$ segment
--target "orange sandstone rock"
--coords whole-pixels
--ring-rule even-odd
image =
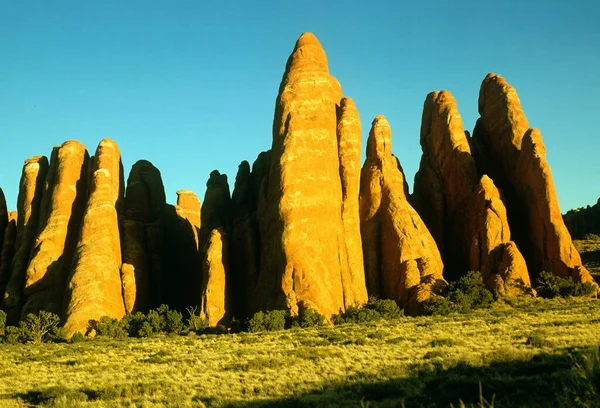
[[[231,224],[231,201],[227,176],[215,170],[210,175],[201,212],[200,249],[202,266],[201,315],[208,319],[210,325],[225,324],[231,319],[233,311],[230,296],[231,281],[229,283],[230,275],[228,257],[228,231]]]
[[[437,91],[429,94],[425,100],[421,130],[421,143],[423,154],[419,171],[415,177],[415,188],[414,201],[419,211],[423,213],[426,224],[430,225],[438,246],[444,249],[442,255],[445,262],[445,276],[455,280],[470,270],[480,271],[489,288],[497,292],[515,294],[522,290],[530,291],[530,282],[527,269],[514,243],[510,245],[512,257],[503,257],[504,263],[499,260],[511,238],[506,212],[498,190],[490,178],[485,176],[479,180],[476,164],[471,153],[470,144],[454,99],[448,91]],[[513,290],[507,290],[510,281],[514,284]],[[507,264],[507,260],[513,260],[514,264]]]
[[[90,320],[97,320],[103,316],[119,319],[125,315],[125,310],[122,292],[121,269],[122,264],[118,217],[124,193],[123,170],[119,150],[115,142],[109,139],[104,139],[99,143],[93,162],[93,172],[90,188],[90,193],[86,206],[78,242],[75,250],[72,269],[68,282],[65,299],[66,309],[66,321],[64,327],[69,336],[77,332],[85,333]]]
[[[44,156],[35,156],[25,161],[22,174],[17,202],[17,231],[15,241],[14,254],[11,264],[9,278],[3,297],[3,309],[7,310],[7,322],[14,325],[19,320],[22,304],[23,289],[25,281],[25,272],[27,267],[32,246],[37,233],[41,202],[44,185],[49,166],[48,159]]]
[[[33,245],[30,262],[26,270],[24,292],[25,302],[21,312],[23,316],[43,310],[58,314],[62,314],[65,286],[70,270],[73,252],[76,244],[87,195],[87,169],[89,156],[84,145],[76,141],[68,141],[53,149],[46,181],[46,187],[41,205],[42,210],[39,221],[40,232]]]
[[[405,179],[391,150],[391,131],[388,121],[382,116],[377,116],[372,124],[367,145],[367,156],[361,172],[360,207],[362,241],[365,260],[365,270],[369,295],[395,300],[410,314],[416,314],[421,303],[446,284],[442,276],[443,265],[439,251],[433,238],[417,213],[408,202],[405,192]]]
[[[488,74],[482,83],[479,98],[479,117],[474,131],[472,140],[476,159],[482,173],[486,173],[504,193],[509,220],[514,240],[523,254],[531,273],[536,276],[542,271],[549,271],[561,277],[571,276],[577,281],[594,281],[582,265],[580,257],[573,245],[561,215],[550,169],[545,156],[545,150],[539,130],[530,128],[522,109],[516,91],[500,75]]]
[[[259,192],[259,218],[261,242],[261,269],[257,285],[257,297],[263,301],[261,309],[286,308],[294,315],[301,309],[313,308],[326,317],[345,309],[343,273],[350,277],[342,212],[342,183],[340,179],[340,158],[338,154],[337,111],[342,96],[340,84],[329,74],[327,56],[314,34],[305,33],[298,40],[288,60],[277,99],[273,129],[272,155],[268,178]],[[347,293],[356,292],[350,289]]]

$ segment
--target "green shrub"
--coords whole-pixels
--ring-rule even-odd
[[[115,339],[123,338],[127,337],[128,334],[125,328],[125,319],[120,321],[116,319],[106,316],[102,316],[98,321],[92,320],[89,323],[88,330],[91,331],[92,329],[96,331],[96,335],[103,336]],[[72,341],[74,337],[73,335]]]
[[[55,314],[45,311],[41,311],[37,314],[30,313],[25,318],[20,321],[19,326],[22,337],[22,341],[38,344],[44,342],[52,341],[55,335],[55,332],[60,322],[60,318]]]
[[[297,327],[306,328],[322,326],[325,324],[325,317],[316,311],[312,309],[306,309],[300,311],[299,315],[291,318],[288,326],[293,327]]]
[[[200,333],[207,329],[209,325],[208,320],[200,316],[196,315],[197,306],[186,309],[188,314],[187,323],[187,327],[190,332]]]
[[[451,302],[446,298],[439,296],[432,296],[423,303],[422,307],[422,314],[426,316],[436,315],[440,315],[444,316],[447,315],[453,311],[453,306]]]
[[[81,333],[79,332],[75,332],[71,337],[70,341],[73,343],[77,343],[81,342],[86,341],[87,338]]]
[[[247,321],[247,330],[250,332],[271,331],[284,330],[289,314],[286,310],[272,310],[267,312],[258,312],[251,318]]]
[[[130,314],[126,315],[122,320],[124,328],[128,335],[132,337],[141,337],[139,334],[143,324],[146,322],[146,316],[140,312]]]
[[[351,306],[346,309],[346,311],[332,316],[332,320],[335,325],[346,323],[361,323],[375,321],[382,319],[390,320],[403,316],[403,312],[393,300],[382,300],[375,298],[371,298],[368,303],[360,307]]]
[[[538,285],[536,288],[538,295],[542,297],[549,298],[573,296],[586,296],[592,294],[596,290],[593,284],[587,282],[585,283],[575,283],[571,277],[563,278],[553,274],[554,273],[545,271],[540,273],[537,281]]]
[[[5,333],[6,318],[7,316],[5,312],[1,310],[0,311],[0,336],[3,336]]]
[[[473,309],[488,308],[492,305],[494,299],[492,294],[485,286],[480,272],[474,271],[470,271],[465,275],[456,281],[449,283],[447,296],[448,300],[453,303],[453,308],[460,313],[466,313]]]
[[[5,329],[4,342],[10,344],[17,344],[23,341],[23,336],[22,332],[20,328],[15,326],[7,326]]]

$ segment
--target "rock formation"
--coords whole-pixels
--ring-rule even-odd
[[[358,299],[344,299],[344,294],[360,293],[359,299],[364,299],[364,287],[348,288],[344,291],[344,285],[353,279],[342,280],[342,275],[351,277],[351,268],[348,263],[344,225],[342,218],[342,183],[340,179],[340,157],[338,153],[337,122],[337,108],[342,97],[341,86],[329,73],[325,52],[314,35],[305,32],[298,40],[288,60],[276,102],[271,163],[263,197],[258,200],[265,204],[259,211],[261,246],[261,269],[258,281],[258,298],[263,300],[262,309],[286,308],[294,315],[302,309],[312,308],[326,316],[337,313],[348,305],[357,303]]]
[[[74,255],[72,270],[68,283],[65,300],[66,308],[65,330],[70,335],[76,332],[85,332],[90,320],[98,320],[102,315],[120,319],[125,315],[120,268],[122,263],[118,218],[118,213],[123,197],[123,171],[119,150],[115,142],[109,139],[103,139],[99,144],[93,160],[93,171],[90,186],[90,194],[85,209],[79,238]]]
[[[2,189],[0,187],[0,248],[2,248],[3,238],[4,232],[7,226],[9,221],[8,218],[8,211],[7,209],[5,197]]]
[[[412,207],[407,200],[404,174],[399,168],[397,159],[392,155],[391,144],[391,131],[388,121],[382,116],[377,116],[373,122],[368,139],[366,160],[361,171],[360,205],[361,232],[365,263],[365,273],[369,295],[397,301],[410,314],[415,314],[423,301],[445,285],[442,275],[443,265],[439,251],[434,240],[416,211]]]
[[[68,141],[54,148],[51,157],[50,166],[46,180],[44,194],[42,198],[39,222],[39,231],[31,252],[31,259],[25,273],[23,316],[43,310],[58,314],[62,314],[64,292],[71,265],[74,250],[87,196],[87,176],[89,156],[84,145],[76,141]]]
[[[563,219],[567,228],[572,238],[581,240],[588,239],[587,234],[600,235],[600,198],[594,205],[570,210],[565,214],[563,215]],[[588,238],[596,238],[591,236]]]
[[[157,307],[161,297],[162,263],[161,251],[162,235],[162,218],[166,204],[166,197],[160,171],[149,162],[141,159],[133,165],[128,178],[121,225],[122,239],[121,243],[123,264],[121,269],[125,307],[127,313],[140,311],[145,312],[152,308]]]
[[[539,130],[530,128],[522,109],[516,91],[500,75],[488,74],[482,83],[479,98],[479,111],[480,115],[473,134],[473,144],[476,160],[482,173],[488,174],[505,196],[509,222],[513,234],[513,238],[523,253],[531,273],[535,277],[542,271],[549,271],[561,277],[572,276],[576,281],[593,282],[592,278],[582,265],[580,257],[573,245],[562,218],[552,177],[545,155],[545,149]]]
[[[14,255],[14,249],[16,234],[16,230],[17,212],[9,212],[7,216],[7,224],[3,234],[3,241],[2,248],[0,248],[0,299],[2,299],[10,274],[10,264]]]
[[[228,233],[231,223],[231,201],[227,176],[215,170],[210,175],[201,212],[200,249],[202,266],[201,313],[208,321],[210,326],[215,326],[219,324],[226,324],[232,316],[231,289],[228,252]]]
[[[358,112],[352,99],[345,97],[341,100],[339,111],[337,127],[337,133],[339,154],[340,176],[342,187],[342,219],[343,229],[341,234],[345,241],[345,247],[341,253],[347,257],[347,268],[346,263],[342,261],[342,285],[344,292],[344,302],[346,306],[366,303],[368,299],[367,295],[361,236],[360,231],[359,199],[361,164],[360,160],[362,139],[360,119]]]
[[[445,278],[457,279],[470,270],[480,271],[489,289],[498,294],[516,295],[531,289],[530,280],[525,263],[516,246],[510,240],[510,231],[505,208],[497,188],[488,176],[479,179],[477,169],[455,100],[448,91],[435,92],[427,96],[424,106],[420,140],[423,152],[419,171],[416,175],[413,199],[416,207],[429,227],[441,250],[445,265]]]
[[[38,221],[40,213],[40,207],[44,185],[49,166],[46,156],[35,156],[25,161],[21,178],[17,203],[17,232],[15,240],[14,254],[11,264],[9,278],[3,297],[3,309],[7,310],[7,323],[14,324],[18,321],[22,305],[23,290],[25,279],[25,273],[28,263],[31,250],[38,227]]]

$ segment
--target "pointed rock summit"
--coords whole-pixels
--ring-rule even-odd
[[[286,308],[293,314],[311,308],[328,317],[366,298],[365,287],[343,288],[353,284],[352,269],[347,254],[345,233],[342,212],[343,201],[337,126],[337,109],[342,98],[341,86],[329,73],[325,51],[313,34],[305,33],[298,40],[288,60],[277,98],[273,128],[272,152],[268,177],[265,185],[265,199],[259,199],[264,205],[258,210],[261,238],[261,269],[257,284],[259,292],[256,296],[263,301],[261,309]],[[345,292],[352,296],[345,300]],[[348,231],[351,235],[357,231]]]
[[[530,290],[530,279],[524,260],[512,241],[506,211],[498,190],[489,177],[479,178],[475,161],[472,155],[468,137],[463,128],[462,120],[453,97],[448,91],[435,91],[427,96],[424,105],[420,140],[423,152],[419,171],[415,177],[413,200],[417,209],[423,216],[442,252],[445,263],[445,276],[450,279],[458,279],[469,271],[480,271],[489,289],[498,294],[516,295]],[[512,257],[506,258],[507,244],[511,249]],[[513,263],[507,263],[507,259],[511,259]]]
[[[570,276],[577,282],[595,282],[590,274],[582,265],[581,259],[572,242],[561,215],[550,167],[546,160],[545,149],[540,132],[536,129],[530,128],[515,90],[500,75],[488,74],[482,83],[479,98],[479,111],[480,115],[473,134],[473,144],[476,159],[482,173],[488,174],[505,195],[509,223],[513,232],[513,238],[522,251],[531,273],[535,278],[543,271],[548,271],[562,277]]]
[[[421,303],[446,284],[442,276],[443,263],[435,241],[418,214],[408,202],[406,194],[407,189],[404,175],[397,160],[392,154],[391,129],[385,117],[381,115],[374,119],[369,135],[367,146],[367,156],[361,172],[360,206],[361,231],[365,263],[365,272],[369,295],[394,300],[410,314],[416,314]]]

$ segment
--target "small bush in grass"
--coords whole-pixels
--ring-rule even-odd
[[[453,306],[451,302],[446,298],[439,296],[432,296],[423,303],[422,307],[422,314],[426,316],[436,315],[440,315],[444,316],[447,315],[453,311]]]
[[[81,333],[79,332],[74,332],[76,333],[71,336],[70,342],[75,343],[86,341],[87,338]]]
[[[188,314],[187,323],[187,327],[189,331],[196,333],[202,332],[207,329],[209,325],[208,320],[196,314],[197,306],[186,309]]]
[[[295,327],[306,328],[323,326],[325,322],[325,317],[316,311],[312,309],[306,309],[300,311],[299,315],[294,317],[290,318],[290,322],[289,327]]]
[[[55,314],[45,311],[41,311],[37,314],[30,313],[19,322],[19,328],[21,331],[23,341],[37,344],[51,341],[60,322],[60,318]]]
[[[467,274],[456,281],[449,283],[447,297],[454,305],[455,310],[462,313],[466,313],[473,309],[488,308],[492,305],[494,299],[492,294],[485,286],[480,272],[470,271]]]
[[[593,293],[597,289],[590,283],[575,283],[571,277],[563,278],[553,274],[552,272],[544,272],[546,271],[540,273],[538,280],[538,285],[536,289],[539,296],[549,298],[575,296],[587,296]]]
[[[10,344],[17,344],[23,341],[23,337],[22,332],[19,327],[13,326],[7,326],[5,329],[4,342]]]
[[[124,338],[128,336],[126,329],[126,318],[120,321],[116,319],[111,318],[107,316],[103,316],[97,321],[91,320],[88,327],[88,331],[95,330],[97,336],[103,336],[115,339]],[[72,341],[75,336],[75,334],[72,338]],[[75,333],[80,335],[82,333]]]
[[[393,300],[382,300],[375,298],[371,298],[368,303],[360,307],[351,306],[347,308],[345,312],[332,316],[332,320],[335,325],[346,323],[361,323],[375,321],[382,319],[390,320],[403,316],[403,312]]]
[[[250,332],[271,331],[284,330],[289,314],[286,310],[272,310],[267,312],[257,312],[247,323],[247,330]]]

